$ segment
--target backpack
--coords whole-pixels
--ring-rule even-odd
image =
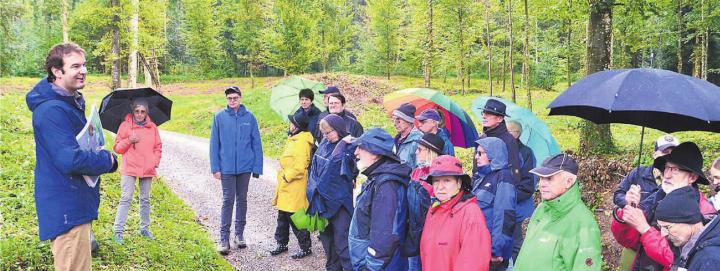
[[[401,256],[408,257],[418,256],[420,252],[420,241],[426,217],[427,212],[431,204],[431,199],[427,190],[417,181],[410,181],[406,191],[407,210],[406,227],[404,242],[401,245]]]

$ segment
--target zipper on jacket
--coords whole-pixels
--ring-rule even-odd
[[[235,112],[234,118],[235,118],[235,132],[233,137],[234,139],[234,143],[235,147],[234,152],[234,170],[233,174],[237,174],[238,172],[237,168],[238,152],[237,138],[239,134],[238,123],[238,119],[239,112]]]

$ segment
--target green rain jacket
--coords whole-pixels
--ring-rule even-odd
[[[576,183],[564,194],[552,200],[540,203],[531,218],[527,231],[526,237],[514,267],[516,271],[544,270],[559,271],[566,271],[601,270],[601,237],[598,225],[593,215],[582,201],[579,185]]]

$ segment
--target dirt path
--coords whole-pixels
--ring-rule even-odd
[[[312,238],[313,246],[313,255],[300,260],[293,260],[289,256],[298,249],[297,241],[292,233],[290,237],[290,252],[273,257],[266,252],[270,250],[276,245],[273,237],[276,223],[277,210],[271,206],[270,202],[273,196],[275,184],[275,177],[279,166],[276,160],[264,159],[264,174],[258,179],[251,179],[248,194],[248,202],[247,223],[245,231],[245,238],[249,248],[238,250],[232,250],[230,254],[225,257],[237,270],[319,270],[324,269],[324,259],[322,247],[314,234]],[[161,137],[163,141],[163,158],[159,168],[159,172],[173,191],[193,209],[196,215],[196,220],[205,227],[213,240],[217,241],[219,233],[219,212],[221,205],[222,195],[220,182],[212,177],[209,172],[208,139],[196,137],[161,130]]]

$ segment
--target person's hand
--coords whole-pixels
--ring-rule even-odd
[[[215,172],[214,174],[213,172],[213,177],[218,180],[222,179],[221,178],[221,173],[219,172]]]
[[[641,197],[641,190],[639,185],[633,184],[625,194],[625,198],[627,205],[634,207],[636,207],[639,205]]]
[[[350,135],[346,135],[348,136],[345,136],[342,140],[349,144],[352,143],[353,137]]]
[[[140,138],[137,135],[133,134],[129,137],[130,142],[134,144],[135,143],[139,142]]]
[[[503,261],[503,257],[491,257],[491,263],[495,264],[500,263]]]
[[[649,230],[650,226],[647,221],[643,211],[641,209],[633,207],[627,204],[624,210],[623,215],[623,219],[626,223],[634,228],[641,234],[643,234]]]

